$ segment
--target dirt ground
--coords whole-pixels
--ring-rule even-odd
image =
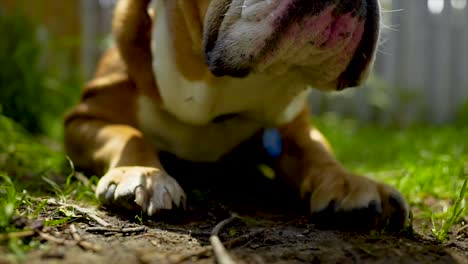
[[[284,221],[277,219],[257,219],[248,224],[238,223],[227,229],[221,236],[222,241],[234,241],[228,249],[231,255],[241,263],[467,263],[467,251],[453,245],[439,245],[424,239],[411,237],[382,235],[376,236],[344,232],[317,230],[304,219],[301,218],[289,221]],[[98,253],[76,246],[58,246],[52,243],[46,249],[33,252],[28,255],[24,263],[212,263],[216,263],[210,249],[208,238],[214,221],[210,220],[181,225],[161,224],[150,223],[143,231],[128,234],[108,232],[100,235],[88,230],[89,224],[78,224],[78,231],[83,239],[101,248]],[[105,217],[111,223],[122,226],[132,226],[127,221],[109,217]],[[66,238],[68,234],[63,232],[60,236]]]
[[[263,215],[244,217],[225,227],[219,237],[224,241],[231,256],[240,263],[468,263],[468,237],[465,232],[463,239],[440,245],[427,238],[405,234],[390,235],[317,229],[306,217],[285,217],[281,215]],[[102,230],[92,221],[74,223],[82,240],[91,244],[86,247],[48,242],[46,248],[31,252],[23,263],[75,263],[79,264],[102,263],[215,263],[209,240],[210,233],[215,225],[227,216],[227,213],[215,212],[206,212],[187,220],[175,223],[147,221],[142,225],[130,222],[124,218],[103,214],[103,219],[112,224],[114,229]],[[48,231],[57,238],[73,240],[68,227]],[[93,248],[100,249],[94,252]]]
[[[395,234],[364,231],[347,231],[337,228],[325,228],[314,223],[290,194],[271,181],[254,182],[237,178],[233,181],[226,179],[218,181],[207,178],[207,182],[197,185],[189,182],[182,185],[194,185],[192,191],[188,192],[188,207],[186,211],[178,211],[151,219],[143,216],[143,222],[135,218],[136,214],[122,215],[99,208],[97,215],[112,226],[104,228],[95,221],[84,215],[72,222],[76,232],[72,230],[70,225],[64,225],[58,228],[45,228],[44,232],[55,239],[43,238],[45,246],[28,254],[24,263],[74,263],[78,264],[101,263],[162,263],[217,263],[209,239],[212,230],[218,223],[236,213],[239,217],[221,230],[219,236],[231,256],[239,263],[433,263],[468,263],[468,229],[456,235],[448,242],[440,244],[432,238],[418,234],[419,223],[414,225],[416,232],[403,232]],[[2,255],[0,250],[0,264],[9,263]],[[51,211],[57,206],[49,205]],[[83,241],[80,245],[72,242]],[[46,213],[38,218],[48,216]]]

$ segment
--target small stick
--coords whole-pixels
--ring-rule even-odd
[[[34,236],[36,233],[35,231],[31,230],[26,230],[28,231],[24,231],[14,232],[10,233],[0,234],[0,241],[8,240],[18,238],[22,238]]]
[[[99,252],[102,248],[89,242],[87,242],[82,240],[76,241],[78,240],[68,240],[60,238],[58,238],[43,232],[38,232],[39,236],[44,239],[50,242],[52,242],[61,245],[66,245],[71,246],[78,245],[85,249],[94,251],[95,252]],[[76,235],[81,239],[77,233]]]
[[[213,249],[213,247],[211,246],[207,246],[195,252],[190,253],[182,256],[175,261],[174,264],[181,263],[195,257],[207,256]],[[259,234],[265,232],[262,230],[258,231],[256,231],[250,234],[244,235],[238,238],[233,239],[223,243],[224,247],[228,248],[233,248],[243,243],[248,240],[252,237],[254,237]]]
[[[83,249],[87,249],[95,252],[99,252],[103,249],[98,245],[92,244],[91,242],[85,241],[80,241],[79,244]]]
[[[468,229],[468,224],[464,226],[459,229],[455,232],[455,235],[457,235],[463,232]]]
[[[221,241],[218,235],[222,228],[238,218],[238,216],[236,215],[232,215],[231,217],[227,219],[222,221],[218,224],[217,224],[213,230],[209,239],[213,249],[217,262],[221,264],[234,264],[236,263],[229,254],[224,246]]]
[[[69,228],[71,232],[71,234],[74,240],[79,241],[83,240],[82,239],[78,233],[76,228],[74,224],[70,224]]]
[[[101,251],[102,248],[98,245],[96,245],[90,242],[84,240],[76,233],[78,236],[76,237],[80,239],[78,240],[75,239],[75,240],[79,246],[83,248],[83,249],[90,250],[94,252],[98,252]],[[76,232],[76,229],[75,230]]]
[[[44,239],[50,242],[51,242],[62,245],[75,245],[78,243],[75,241],[67,240],[55,237],[46,233],[42,232],[38,232],[39,236]]]
[[[109,233],[107,232],[116,233],[135,233],[144,232],[146,229],[146,227],[142,226],[138,227],[124,228],[117,228],[97,227],[90,227],[86,228],[87,233],[88,232],[103,233]]]
[[[106,227],[110,226],[112,225],[99,217],[90,209],[81,207],[76,205],[63,203],[58,201],[54,199],[48,199],[47,202],[50,205],[61,206],[70,207],[83,214],[87,216],[91,219],[98,223],[100,225]]]
[[[259,231],[255,231],[249,234],[243,235],[237,238],[235,238],[226,242],[223,243],[224,246],[228,249],[229,249],[240,246],[241,245],[245,245],[251,242],[251,238],[256,236],[264,232],[264,230],[257,230]]]
[[[78,242],[78,245],[85,249],[91,250],[95,252],[99,252],[101,249],[101,247],[97,245],[95,245],[89,242],[83,240],[79,234],[78,233],[76,228],[74,224],[71,224],[70,226],[70,230],[74,240]]]

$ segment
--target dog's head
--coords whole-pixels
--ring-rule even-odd
[[[380,20],[378,0],[211,0],[207,6],[205,0],[201,0],[207,7],[204,20],[203,41],[204,54],[209,68],[214,75],[240,77],[259,72],[269,71],[273,74],[280,74],[293,71],[299,74],[307,84],[323,89],[341,89],[358,85],[366,78],[375,56],[376,46],[378,41]]]
[[[171,32],[174,36],[188,34],[192,40],[198,62],[191,64],[186,51],[178,50],[184,64],[198,66],[193,68],[199,69],[204,57],[209,70],[216,76],[228,76],[240,78],[260,72],[279,75],[294,74],[300,82],[324,90],[338,90],[359,85],[367,76],[374,59],[379,35],[380,15],[378,0],[120,0],[116,12],[114,23],[114,33],[125,61],[136,69],[134,75],[151,76],[149,72],[142,75],[141,71],[151,69],[150,34],[151,19],[146,12],[150,2],[164,3],[171,27]],[[186,48],[187,44],[183,43],[187,36],[183,36],[175,44]],[[144,84],[149,87],[154,80],[148,77]]]

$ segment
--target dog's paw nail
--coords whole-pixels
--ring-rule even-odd
[[[109,171],[100,181],[96,189],[96,195],[103,203],[111,205],[115,209],[119,208],[136,211],[142,211],[151,216],[156,214],[164,210],[170,210],[180,205],[182,198],[186,195],[175,179],[158,169],[146,167],[117,167]]]
[[[107,201],[109,201],[113,199],[114,198],[114,194],[117,187],[117,185],[116,184],[113,184],[109,185],[105,193],[104,198]]]
[[[157,209],[153,201],[150,201],[147,209],[146,212],[149,215],[147,216],[151,216],[154,215],[157,211]]]
[[[135,190],[135,203],[143,208],[143,210],[147,209],[143,207],[147,206],[146,205],[146,196],[145,189],[140,184]]]
[[[169,192],[165,192],[163,195],[164,209],[168,209],[168,210],[172,209],[172,198]]]

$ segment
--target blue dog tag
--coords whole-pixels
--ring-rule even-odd
[[[264,131],[263,136],[263,146],[267,153],[273,158],[278,158],[281,156],[283,148],[281,136],[277,128],[269,128]]]

